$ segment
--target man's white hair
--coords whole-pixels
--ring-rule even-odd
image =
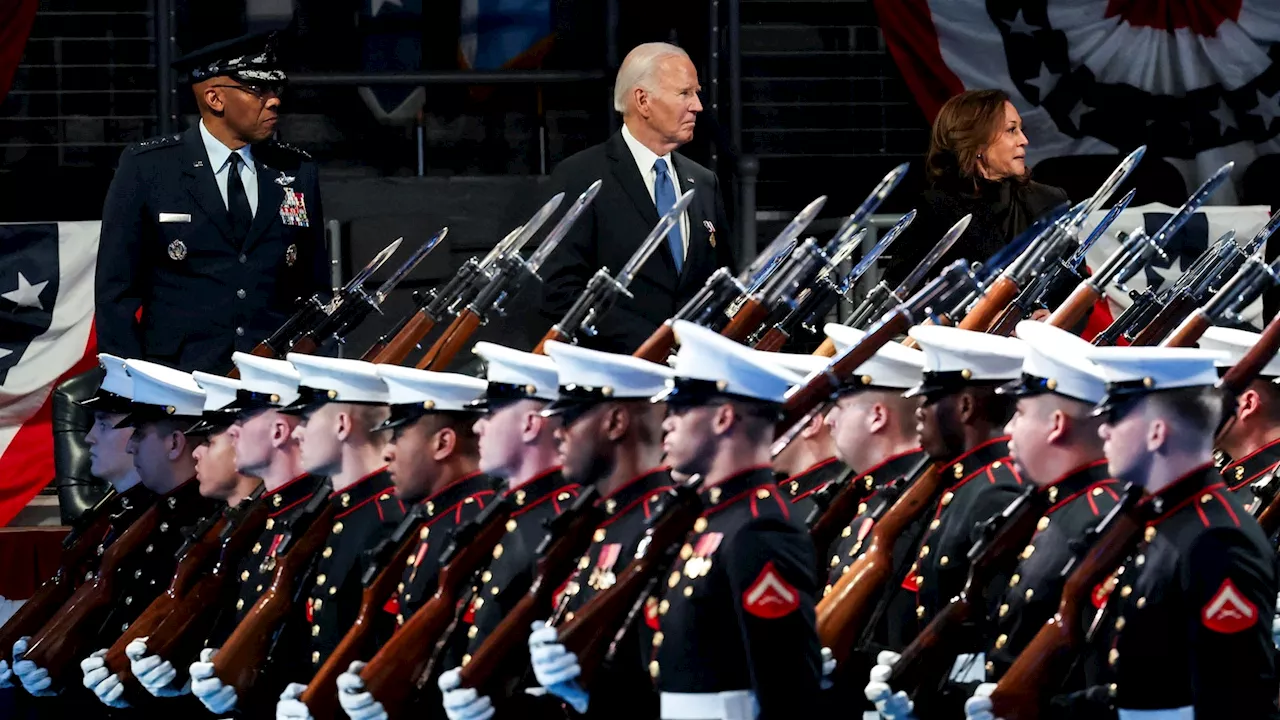
[[[656,91],[653,83],[658,64],[662,59],[673,56],[677,56],[689,59],[687,52],[678,46],[662,42],[652,42],[639,45],[632,49],[624,59],[617,75],[614,88],[614,106],[616,111],[623,114],[627,111],[628,97],[637,86],[650,92]]]

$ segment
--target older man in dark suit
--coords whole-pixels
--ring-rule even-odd
[[[616,353],[631,353],[701,287],[715,268],[734,265],[733,244],[716,174],[674,151],[692,139],[697,113],[702,110],[697,72],[686,51],[663,42],[639,45],[625,57],[615,83],[614,107],[623,117],[623,128],[604,142],[565,159],[552,174],[553,192],[564,191],[571,200],[597,179],[604,181],[598,195],[544,267],[545,286],[541,311],[549,327],[567,311],[598,267],[620,270],[660,218],[684,191],[695,190],[694,200],[664,244],[641,269],[630,288],[635,298],[623,298],[599,324],[599,336],[579,339],[584,345]]]

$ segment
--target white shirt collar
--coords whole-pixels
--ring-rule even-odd
[[[199,125],[200,133],[213,171],[215,175],[221,172],[228,162],[233,151],[212,135],[207,129],[202,119]],[[246,167],[252,172],[256,171],[250,146],[246,145],[235,152],[239,153],[244,161]]]
[[[655,161],[661,158],[666,160],[669,176],[674,177],[675,169],[671,157],[671,153],[659,156],[635,138],[624,122],[622,129],[622,137],[632,154],[643,177],[649,179],[654,170]]]

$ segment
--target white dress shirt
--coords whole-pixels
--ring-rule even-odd
[[[652,202],[656,205],[655,186],[657,174],[654,168],[655,163],[660,157],[666,161],[668,169],[668,176],[673,184],[676,199],[683,193],[676,178],[676,171],[671,152],[663,156],[658,156],[651,150],[638,141],[624,124],[621,132],[622,136],[636,163]],[[680,217],[680,232],[682,244],[684,248],[684,255],[681,259],[685,259],[689,245],[689,222],[687,210]]]
[[[199,129],[214,175],[215,181],[224,203],[229,209],[228,194],[228,181],[230,158],[233,151],[227,147],[219,140],[210,134],[201,119]],[[256,217],[258,202],[258,188],[256,170],[250,146],[245,146],[235,151],[243,160],[240,166],[240,177],[245,190],[252,215]]]

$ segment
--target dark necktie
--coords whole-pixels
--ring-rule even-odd
[[[233,152],[230,157],[230,165],[228,171],[227,187],[228,215],[235,240],[239,243],[243,243],[248,235],[253,218],[250,204],[241,178],[240,169],[244,161],[241,155],[237,152]]]

